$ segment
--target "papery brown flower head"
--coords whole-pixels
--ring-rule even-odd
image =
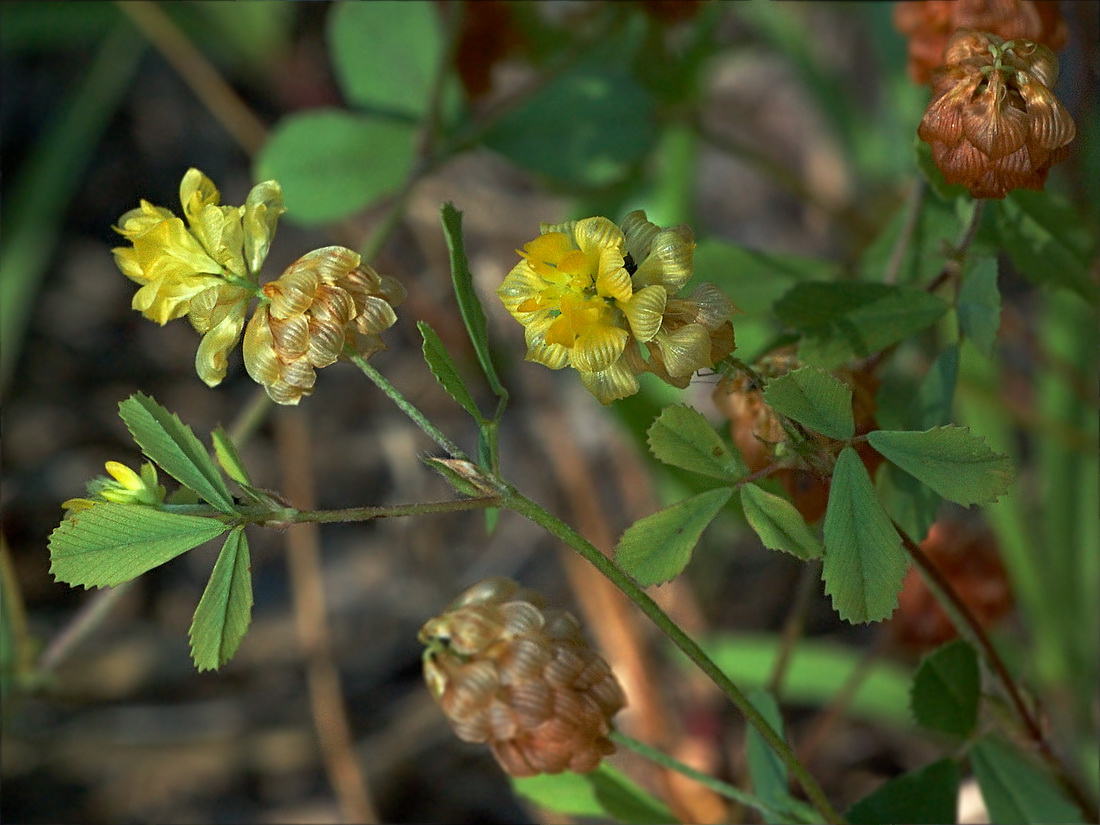
[[[439,616],[426,622],[418,637],[427,646],[423,659],[425,681],[460,740],[489,744],[500,766],[512,776],[523,777],[542,773],[589,772],[616,749],[608,738],[612,716],[626,704],[624,695],[608,664],[586,644],[575,617],[565,611],[544,607],[543,597],[506,578],[490,578],[468,589]]]
[[[947,183],[965,185],[974,198],[1001,198],[1016,188],[1042,189],[1051,166],[1068,156],[1068,146],[1077,133],[1072,118],[1051,90],[1057,78],[1058,66],[1054,54],[1046,47],[1030,41],[1005,41],[994,35],[961,29],[948,43],[945,66],[935,71],[932,82],[933,96],[918,129],[918,136],[931,146],[933,159]]]
[[[1021,38],[1041,43],[1055,52],[1066,43],[1067,28],[1055,0],[903,0],[895,5],[894,16],[896,28],[909,39],[909,74],[916,84],[925,84],[930,81],[933,70],[943,64],[948,41],[959,28],[991,33],[1006,40]]]
[[[280,278],[263,286],[262,291],[270,301],[258,308],[246,327],[243,347],[245,364],[250,376],[264,387],[271,398],[279,404],[297,404],[301,397],[311,393],[316,379],[315,369],[329,365],[341,357],[347,345],[364,357],[386,348],[379,334],[397,321],[393,308],[404,302],[405,290],[395,278],[380,275],[362,263],[359,254],[343,247],[333,246],[312,251],[287,268]]]
[[[780,482],[791,496],[792,503],[807,522],[816,522],[826,513],[830,483],[826,468],[815,466],[811,457],[784,449],[790,440],[776,412],[764,398],[764,390],[746,373],[740,372],[718,383],[712,398],[719,412],[730,421],[731,438],[740,451],[749,471],[754,473],[777,461],[784,465],[769,476]],[[880,381],[867,370],[856,371],[841,369],[833,373],[853,389],[853,414],[858,436],[879,428],[874,415],[876,407],[875,395]],[[766,381],[802,366],[792,348],[783,348],[768,355],[753,366],[757,374]],[[857,453],[872,476],[884,458],[865,441],[856,444]],[[814,440],[824,449],[830,440],[821,434],[814,434]]]

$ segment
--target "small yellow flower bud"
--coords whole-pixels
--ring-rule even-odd
[[[608,738],[612,716],[625,705],[625,697],[608,664],[586,644],[575,617],[563,611],[543,607],[544,598],[506,578],[490,578],[468,589],[441,615],[425,623],[418,637],[427,646],[423,658],[425,681],[459,738],[471,742],[487,742],[503,770],[516,777],[565,771],[589,772],[616,749]]]
[[[123,464],[113,461],[107,461],[105,467],[111,478],[101,476],[88,483],[88,490],[93,499],[70,499],[62,505],[66,510],[86,509],[101,501],[155,506],[164,502],[166,492],[164,487],[157,484],[157,474],[154,465],[148,462],[143,465],[140,474]]]

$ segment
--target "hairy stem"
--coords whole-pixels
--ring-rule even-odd
[[[533,501],[513,489],[505,493],[503,505],[534,522],[571,547],[596,568],[642,610],[673,642],[680,650],[716,684],[746,719],[760,734],[803,788],[814,807],[830,823],[842,823],[843,819],[831,804],[818,783],[799,761],[789,746],[739,689],[694,640],[679,627],[633,579],[576,531]]]

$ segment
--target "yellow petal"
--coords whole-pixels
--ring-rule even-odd
[[[180,198],[184,213],[189,223],[193,225],[197,220],[204,207],[208,205],[218,205],[220,201],[220,193],[212,181],[197,168],[191,168],[185,173],[180,186]]]
[[[242,331],[247,303],[237,305],[236,311],[226,314],[219,323],[208,330],[203,337],[196,352],[195,365],[198,377],[210,387],[215,387],[224,379],[228,365],[228,354],[236,345]]]
[[[650,341],[660,328],[668,294],[664,288],[659,286],[649,286],[637,291],[626,303],[620,303],[619,307],[625,315],[635,338],[642,343]]]
[[[242,211],[242,222],[244,238],[244,256],[250,275],[257,276],[266,257],[275,234],[279,218],[286,211],[280,184],[272,179],[260,183],[253,187],[248,195]]]
[[[600,325],[586,328],[577,338],[570,354],[571,366],[582,372],[594,372],[608,369],[621,356],[629,338],[629,333],[625,330],[617,327]]]
[[[603,404],[608,405],[616,400],[628,397],[637,393],[640,388],[637,379],[624,362],[625,359],[621,359],[604,370],[593,372],[578,372],[585,387]]]
[[[612,222],[608,219],[603,217],[593,217],[577,221],[572,234],[578,248],[590,259],[596,259],[602,249],[613,249],[621,255],[625,248],[625,238],[621,230]]]
[[[634,275],[634,283],[637,288],[655,284],[663,286],[672,294],[680,290],[692,275],[693,263],[694,242],[686,239],[682,231],[678,229],[662,229],[653,238],[648,256],[642,261],[637,262],[638,267]]]
[[[625,301],[629,300],[633,291],[633,285],[629,274],[624,266],[624,260],[620,251],[613,248],[604,248],[600,254],[598,273],[596,280],[597,294],[602,297]]]
[[[128,490],[138,490],[144,487],[141,477],[129,467],[117,461],[109,461],[104,465],[107,472],[121,485]]]
[[[655,336],[654,341],[660,350],[668,373],[675,378],[689,376],[699,369],[713,365],[710,361],[710,338],[708,330],[700,324],[690,324],[672,332],[662,332]]]
[[[205,205],[192,225],[192,233],[196,236],[211,258],[227,271],[241,278],[247,277],[242,251],[243,245],[243,234],[239,208]]]
[[[627,250],[636,265],[645,259],[649,254],[653,238],[661,228],[647,220],[645,211],[636,210],[629,213],[621,223],[621,229],[624,234]]]
[[[710,283],[705,283],[699,285],[688,300],[694,306],[693,321],[701,324],[709,330],[715,330],[728,321],[734,310],[734,306],[727,296],[716,286]]]
[[[270,323],[267,306],[259,306],[246,326],[242,348],[246,370],[251,378],[259,384],[266,386],[279,379],[282,372],[282,366],[279,362],[274,350],[274,341],[270,328]]]
[[[545,282],[535,273],[528,261],[523,260],[512,269],[498,288],[497,294],[508,312],[520,322],[524,322],[523,315],[538,306],[538,298],[541,291],[545,286]]]
[[[554,370],[562,369],[568,365],[570,350],[565,347],[543,341],[533,346],[529,346],[526,356],[526,360],[536,362]]]

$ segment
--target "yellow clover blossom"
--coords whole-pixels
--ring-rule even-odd
[[[66,511],[76,511],[88,509],[98,503],[107,502],[135,504],[150,506],[156,506],[164,503],[166,492],[165,488],[157,483],[158,479],[156,468],[152,463],[147,462],[143,465],[139,474],[120,462],[109,461],[104,465],[111,478],[100,476],[88,482],[88,492],[91,498],[79,498],[69,499],[61,504]]]
[[[132,246],[113,249],[119,270],[141,286],[133,298],[132,307],[159,324],[189,315],[192,325],[204,336],[196,357],[196,369],[201,379],[210,386],[216,386],[225,376],[228,353],[239,340],[250,299],[258,293],[258,274],[269,249],[280,215],[285,211],[280,184],[271,180],[253,186],[243,206],[221,206],[219,190],[203,172],[191,167],[180,182],[180,200],[185,221],[167,210],[142,200],[139,208],[123,214],[116,229]]]
[[[637,375],[648,371],[677,386],[685,386],[692,373],[726,356],[733,348],[732,325],[727,321],[734,308],[715,286],[705,285],[689,300],[674,297],[691,277],[695,235],[685,226],[662,228],[647,220],[644,211],[631,212],[619,227],[601,216],[554,225],[541,224],[541,235],[518,252],[524,258],[507,276],[497,292],[505,307],[524,327],[528,359],[557,370],[569,365],[578,371],[585,386],[603,404],[635,394],[639,388]],[[640,345],[645,345],[649,357],[647,362]]]

